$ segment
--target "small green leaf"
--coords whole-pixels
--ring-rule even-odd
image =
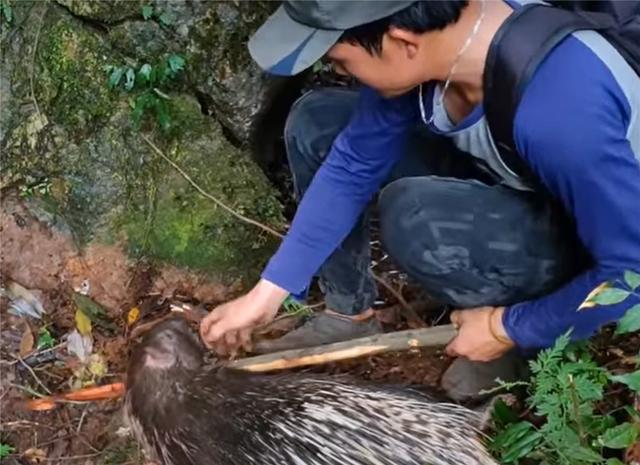
[[[138,96],[135,100],[134,107],[132,113],[132,117],[135,127],[138,128],[140,124],[145,111],[149,107],[151,102],[151,96],[147,93]]]
[[[522,458],[526,457],[542,439],[540,432],[536,431],[531,423],[527,422],[520,422],[511,425],[506,429],[495,437],[492,448],[500,453],[502,463],[506,464],[515,462]]]
[[[165,100],[159,98],[155,98],[154,102],[154,106],[156,110],[156,114],[158,122],[163,130],[166,131],[170,128],[171,124],[170,123],[170,118],[168,108],[166,104]]]
[[[171,70],[174,73],[176,73],[184,68],[184,64],[185,62],[184,58],[179,55],[173,54],[168,57],[167,61]]]
[[[117,87],[125,72],[125,68],[121,67],[115,67],[114,69],[113,67],[111,74],[109,78],[109,87],[113,89]]]
[[[153,6],[149,5],[145,5],[142,9],[142,15],[145,20],[147,20],[151,18],[153,14]]]
[[[54,346],[55,340],[47,329],[43,327],[39,330],[38,335],[38,340],[36,345],[37,349],[41,349],[50,348]]]
[[[618,382],[626,385],[630,388],[635,391],[640,391],[640,370],[637,370],[634,372],[622,375],[613,375],[609,376],[610,380],[614,382]]]
[[[138,75],[142,78],[144,82],[148,82],[150,80],[150,76],[152,71],[152,67],[148,64],[143,64],[140,68],[138,72]]]
[[[618,323],[615,334],[624,334],[633,332],[640,331],[640,304],[637,304],[628,310]]]
[[[637,426],[631,423],[623,423],[608,430],[598,438],[600,444],[605,447],[613,449],[621,449],[626,448],[633,444],[638,437],[639,433]]]
[[[11,23],[13,20],[13,12],[11,6],[3,2],[2,7],[2,11],[4,16],[7,23]]]
[[[134,86],[135,82],[135,71],[131,68],[129,67],[126,72],[126,74],[125,89],[128,91],[132,90]]]
[[[151,67],[151,69],[149,73],[148,80],[149,84],[153,86],[158,80],[158,72],[157,67]]]
[[[623,462],[616,458],[610,458],[604,463],[607,465],[625,465]]]
[[[158,18],[161,23],[166,26],[173,24],[174,20],[172,16],[168,13],[166,12],[161,13]]]
[[[604,290],[594,297],[592,301],[600,305],[610,305],[619,303],[625,300],[630,294],[630,292],[622,289],[616,288],[609,288]]]
[[[321,71],[323,68],[323,64],[321,60],[317,60],[313,65],[312,70],[313,73],[317,73]]]
[[[4,443],[0,443],[0,459],[4,459],[5,458],[14,452],[15,452],[15,448],[12,446],[8,444]]]
[[[627,272],[626,270],[624,277],[625,281],[632,291],[640,287],[640,274],[637,273],[629,270]]]

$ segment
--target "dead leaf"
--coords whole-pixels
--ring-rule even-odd
[[[92,325],[91,324],[91,320],[86,316],[82,310],[77,309],[75,313],[75,318],[76,326],[78,330],[81,335],[86,336],[91,334]]]
[[[82,311],[87,318],[96,325],[106,329],[115,331],[117,329],[113,322],[103,307],[94,301],[89,297],[77,292],[73,293],[73,299],[77,309]]]
[[[589,293],[588,295],[578,308],[578,312],[579,311],[586,308],[593,308],[597,304],[592,300],[609,286],[609,282],[603,282]]]
[[[92,339],[90,335],[86,335],[84,336],[79,333],[78,330],[74,330],[69,336],[67,340],[67,351],[72,354],[76,355],[80,360],[84,362],[88,358],[92,351],[93,347],[93,343]]]
[[[6,289],[2,291],[11,301],[9,312],[15,315],[22,316],[28,316],[33,318],[40,319],[45,312],[44,308],[39,298],[35,295],[39,291],[30,291],[16,282],[10,281]]]
[[[140,310],[137,306],[130,309],[127,315],[127,322],[128,326],[130,326],[136,322],[139,319],[140,315]]]
[[[28,324],[25,324],[25,329],[23,333],[21,338],[19,351],[20,357],[24,357],[32,351],[34,347],[34,337],[32,332]]]
[[[45,463],[47,459],[46,453],[43,449],[35,448],[30,448],[25,451],[23,455],[25,459],[34,464],[38,464]]]

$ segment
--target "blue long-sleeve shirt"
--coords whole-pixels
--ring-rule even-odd
[[[572,327],[574,339],[589,337],[604,324],[619,319],[627,308],[639,300],[631,298],[620,304],[576,311],[580,304],[595,287],[609,279],[621,279],[625,270],[640,272],[640,96],[639,77],[612,73],[612,64],[620,72],[619,61],[606,62],[584,43],[573,37],[565,40],[545,58],[526,89],[514,122],[514,137],[518,150],[552,195],[556,196],[575,220],[578,235],[594,259],[594,266],[554,292],[541,298],[507,307],[503,320],[507,332],[520,348],[539,348],[551,345],[558,336]],[[300,205],[289,232],[263,273],[263,277],[294,294],[303,292],[315,272],[351,230],[356,220],[404,151],[406,131],[417,121],[417,105],[414,93],[392,99],[384,99],[368,88],[362,88],[358,105],[349,123],[336,139],[326,160],[315,176]]]

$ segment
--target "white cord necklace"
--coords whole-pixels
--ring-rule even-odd
[[[447,76],[441,95],[433,109],[431,116],[427,122],[426,118],[423,97],[423,84],[421,83],[419,87],[419,106],[422,120],[426,125],[430,125],[433,121],[435,117],[435,111],[436,107],[442,107],[444,103],[444,96],[450,84],[451,78],[458,64],[459,59],[469,46],[477,33],[484,18],[486,2],[485,0],[481,0],[481,12],[469,36],[457,54]]]

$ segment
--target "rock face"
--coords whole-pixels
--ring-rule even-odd
[[[249,141],[252,123],[272,92],[269,82],[249,63],[243,40],[274,6],[266,2],[163,2],[64,0],[46,2],[21,0],[13,3],[14,22],[1,25],[0,110],[1,188],[16,189],[54,216],[62,217],[82,247],[95,243],[124,244],[131,257],[145,257],[167,264],[204,271],[222,281],[243,277],[253,279],[278,242],[254,226],[243,224],[203,196],[143,140],[147,137],[186,172],[202,188],[241,213],[277,229],[283,230],[282,208],[275,191],[243,146]],[[145,62],[154,65],[173,52],[185,58],[184,71],[175,83],[152,91],[158,97],[139,127],[132,121],[132,108],[143,90],[110,89],[106,67],[127,65],[138,71]],[[161,130],[153,111],[159,104],[170,122],[169,130]]]

